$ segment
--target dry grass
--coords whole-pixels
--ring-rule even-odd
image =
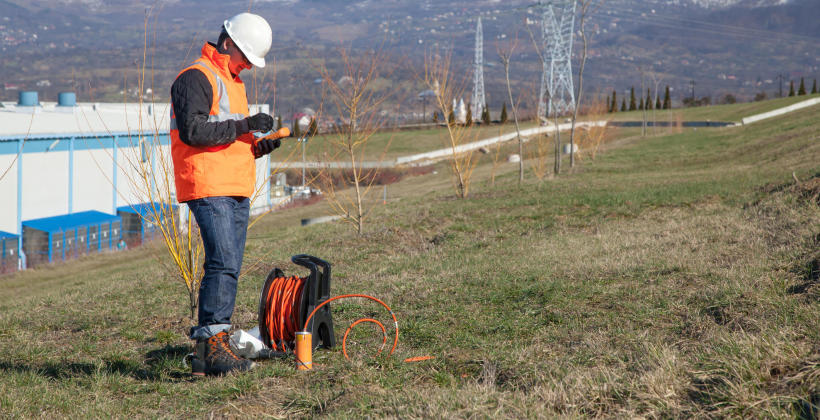
[[[455,199],[447,166],[441,163],[436,172],[391,184],[390,203],[372,208],[372,230],[361,236],[339,223],[297,228],[299,218],[327,211],[321,204],[278,212],[263,219],[249,233],[247,258],[266,256],[267,266],[245,274],[241,281],[235,324],[249,329],[254,323],[258,289],[268,270],[277,265],[289,273],[303,273],[287,261],[292,254],[312,253],[334,263],[333,294],[364,292],[386,300],[399,316],[401,339],[395,358],[369,358],[373,342],[364,330],[355,340],[356,359],[347,363],[337,349],[314,353],[315,372],[297,373],[288,362],[268,361],[249,374],[191,382],[179,360],[188,349],[179,294],[152,263],[148,247],[4,277],[8,291],[0,301],[0,409],[9,416],[112,417],[322,417],[669,418],[782,418],[808,414],[820,400],[820,333],[816,328],[820,306],[820,207],[816,202],[820,129],[814,110],[749,129],[685,131],[678,135],[610,142],[594,161],[584,161],[575,173],[559,180],[531,181],[517,189],[517,164],[478,165],[470,199]],[[337,334],[362,315],[382,315],[362,301],[333,306]],[[407,365],[402,358],[429,354],[437,357],[431,361]]]

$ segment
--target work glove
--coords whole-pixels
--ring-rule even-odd
[[[247,122],[249,131],[253,132],[255,131],[264,133],[270,131],[273,127],[274,122],[273,118],[269,115],[264,113],[258,113],[254,115],[246,118]]]
[[[259,158],[270,153],[281,145],[281,139],[264,139],[255,143],[253,152],[255,158]]]

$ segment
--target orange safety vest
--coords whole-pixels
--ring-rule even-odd
[[[210,147],[196,147],[187,145],[180,139],[173,108],[171,105],[170,137],[177,198],[179,202],[183,202],[204,197],[223,196],[251,197],[255,188],[256,176],[255,160],[252,151],[254,137],[251,133],[240,135],[232,144]],[[180,72],[178,76],[190,69],[196,69],[202,72],[211,83],[213,98],[208,121],[213,122],[229,120],[239,120],[247,117],[249,113],[245,85],[239,77],[232,78],[228,69],[229,56],[219,53],[214,46],[206,43],[202,50],[202,57]]]

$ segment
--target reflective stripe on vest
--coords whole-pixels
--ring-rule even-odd
[[[189,67],[197,66],[206,70],[214,76],[217,86],[219,102],[218,100],[219,113],[216,115],[209,115],[207,122],[220,122],[230,120],[240,120],[245,118],[244,114],[232,113],[230,111],[230,101],[226,86],[220,76],[216,73],[201,60],[197,60],[190,65]],[[173,109],[171,107],[170,114],[170,130],[178,130],[178,127]]]

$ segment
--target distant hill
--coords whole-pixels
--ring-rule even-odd
[[[453,47],[453,65],[467,73],[471,66],[475,20],[480,15],[484,20],[487,93],[492,106],[499,106],[504,94],[495,46],[518,36],[521,43],[513,60],[513,75],[518,89],[532,89],[539,79],[540,66],[525,30],[524,17],[537,24],[541,13],[530,7],[536,0],[462,0],[409,2],[400,0],[255,0],[196,1],[100,0],[0,0],[0,84],[40,90],[49,97],[66,88],[77,91],[82,101],[97,97],[115,101],[136,87],[137,64],[142,62],[146,26],[149,34],[149,69],[153,67],[155,91],[161,93],[179,69],[205,40],[214,40],[225,17],[249,8],[271,20],[274,30],[274,55],[282,67],[277,80],[279,98],[297,107],[314,103],[312,81],[318,77],[308,58],[332,57],[338,45],[366,48],[382,45],[395,56],[402,57],[406,66],[420,66],[427,51]],[[693,80],[697,94],[718,97],[730,92],[745,100],[764,90],[771,96],[779,87],[779,74],[786,80],[818,77],[820,22],[816,17],[817,0],[608,0],[589,21],[588,31],[593,34],[589,52],[587,92],[624,91],[633,85],[640,86],[640,70],[655,72],[672,87],[676,100],[689,92]],[[16,90],[0,91],[0,100],[15,99]],[[264,84],[261,97],[272,96]]]

